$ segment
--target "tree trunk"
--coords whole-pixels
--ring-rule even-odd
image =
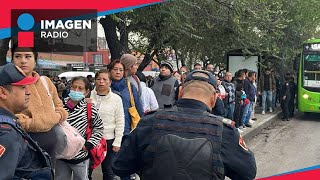
[[[118,27],[120,34],[120,43],[123,51],[127,53],[131,53],[131,52],[128,45],[129,45],[129,33],[126,25],[124,24],[126,23],[120,23],[119,22]]]
[[[149,50],[147,52],[144,57],[144,58],[139,66],[137,71],[143,71],[149,64],[153,59],[154,55],[156,55],[158,53],[158,49],[155,49],[155,51],[154,49],[152,53],[150,52],[153,50]]]
[[[6,64],[6,58],[7,52],[9,49],[9,44],[10,38],[4,38],[6,39],[1,39],[0,42],[0,64],[1,66],[5,64]]]
[[[117,23],[114,19],[112,19],[111,15],[110,15],[103,18],[102,19],[101,17],[100,22],[104,29],[106,39],[111,55],[111,61],[118,59],[120,59],[122,52],[122,50],[120,42],[117,35],[117,31],[116,27]]]
[[[151,39],[149,45],[149,46],[146,53],[145,54],[144,58],[139,66],[137,71],[143,71],[153,59],[154,55],[156,55],[158,53],[158,49],[154,49],[154,47],[157,41],[157,37],[154,35]]]

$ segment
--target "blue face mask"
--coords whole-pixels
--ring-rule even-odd
[[[76,91],[70,90],[70,93],[68,94],[71,99],[71,100],[76,101],[80,101],[85,98],[85,96],[83,92]]]

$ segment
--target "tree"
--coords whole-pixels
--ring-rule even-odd
[[[250,54],[252,48],[256,52],[278,56],[288,61],[292,59],[295,55],[295,50],[300,47],[303,41],[313,37],[317,32],[320,11],[318,11],[320,4],[313,0],[307,0],[303,1],[297,0],[290,1],[286,0],[265,1],[257,0],[187,0],[180,0],[160,4],[116,14],[114,19],[117,23],[116,27],[104,26],[106,28],[112,28],[114,33],[117,28],[120,35],[122,52],[118,51],[115,53],[130,52],[128,49],[135,50],[147,54],[138,70],[143,70],[146,65],[152,60],[154,55],[160,58],[163,54],[163,50],[169,47],[174,48],[184,62],[183,64],[190,64],[196,61],[210,62],[213,63],[223,62],[224,54],[230,50],[235,49],[241,49]],[[135,34],[138,38],[134,39],[130,39],[130,34]],[[107,39],[109,44],[113,44]]]

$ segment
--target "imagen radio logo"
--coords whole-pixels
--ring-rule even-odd
[[[29,31],[34,27],[35,22],[34,18],[31,14],[27,13],[23,13],[18,17],[17,22],[18,27],[22,30],[20,31],[18,31],[18,47],[34,47],[34,33],[33,31]]]
[[[18,47],[26,48],[31,47],[40,52],[82,52],[97,51],[97,10],[86,9],[84,10],[68,9],[30,10],[17,9],[11,11],[11,22],[13,27],[11,32],[13,41],[10,42],[18,45]]]

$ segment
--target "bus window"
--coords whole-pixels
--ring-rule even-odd
[[[309,54],[304,56],[304,86],[307,87],[320,88],[320,54]]]

